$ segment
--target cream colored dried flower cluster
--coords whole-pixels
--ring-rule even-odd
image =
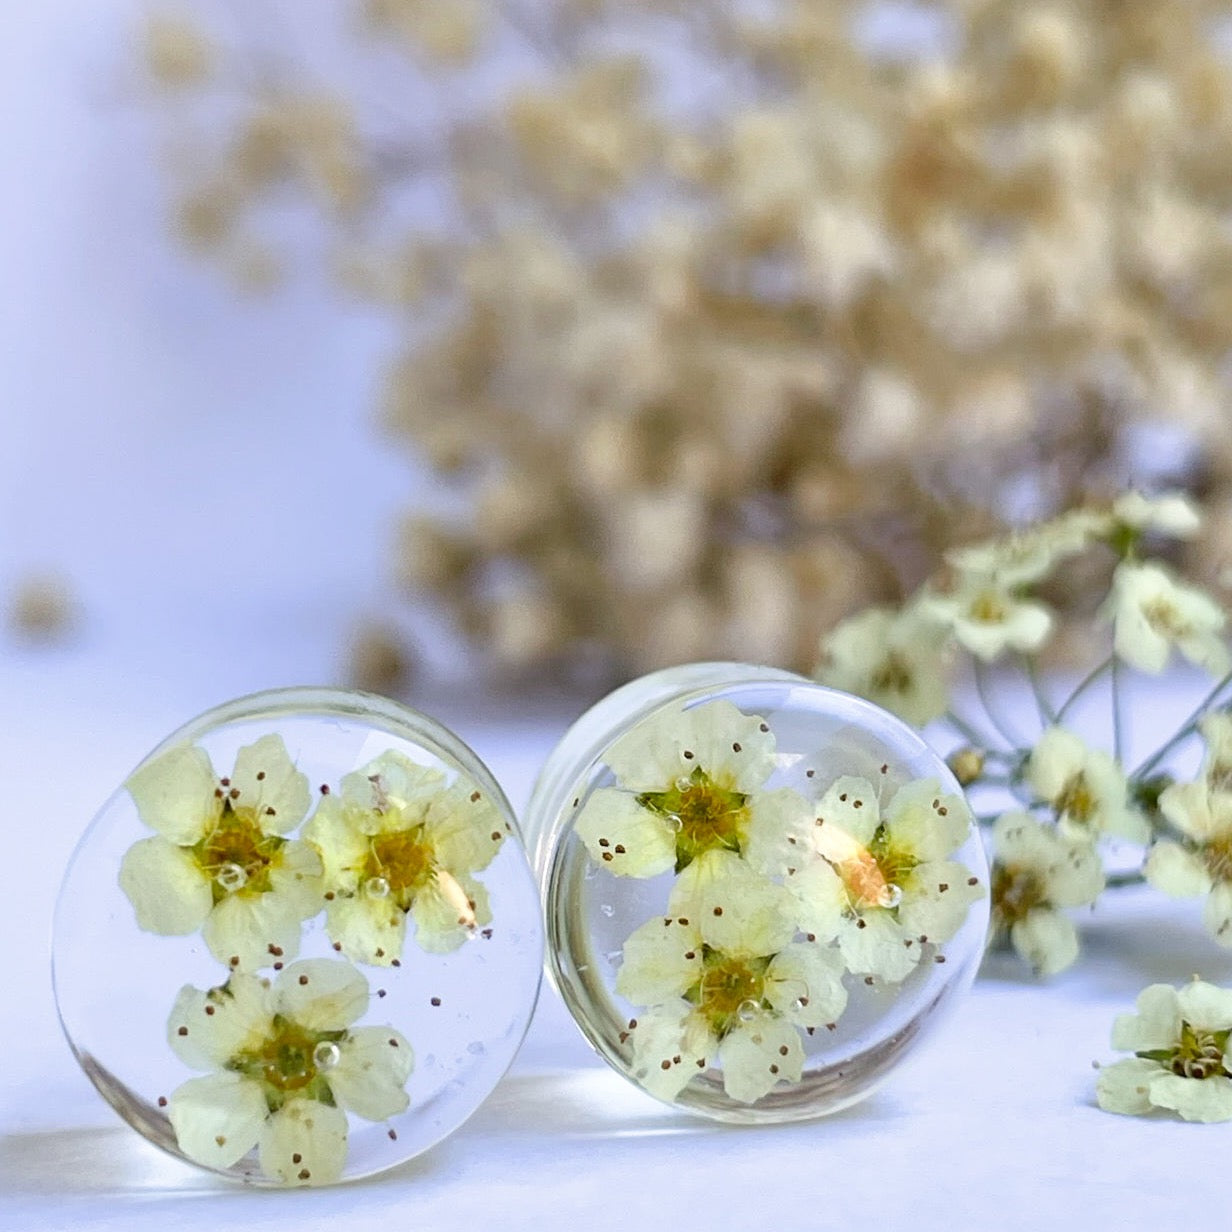
[[[1106,886],[1147,882],[1173,897],[1205,897],[1204,922],[1219,943],[1232,946],[1232,668],[1225,610],[1204,590],[1184,580],[1152,553],[1198,534],[1202,523],[1195,505],[1175,493],[1149,498],[1131,490],[1106,507],[1083,507],[1008,536],[948,552],[946,571],[918,591],[901,609],[877,608],[842,623],[823,643],[818,679],[876,701],[917,725],[944,724],[965,743],[950,758],[951,767],[978,803],[977,815],[991,830],[993,936],[1006,940],[1043,975],[1061,971],[1079,956],[1079,934],[1065,910],[1094,902]],[[1106,644],[1088,673],[1059,697],[1051,696],[1039,677],[1038,661],[1056,631],[1056,613],[1044,598],[1050,578],[1061,568],[1094,556],[1111,575],[1091,635]],[[1152,751],[1135,765],[1127,759],[1125,672],[1160,673],[1178,656],[1214,679],[1190,717],[1174,730],[1156,731],[1152,714],[1142,714],[1140,725]],[[1093,743],[1077,729],[1077,718],[1105,685],[1109,730]],[[1138,870],[1106,874],[1103,851],[1135,852]],[[968,669],[966,694],[980,710],[962,714],[953,687],[960,664]],[[1196,778],[1182,768],[1186,746],[1203,740],[1207,751]]]
[[[327,84],[290,53],[270,7],[267,45],[257,48],[166,19],[151,28],[147,55],[156,78],[193,102],[221,96],[238,119],[186,158],[178,223],[184,238],[257,283],[270,277],[265,209],[297,195],[316,201],[327,224],[329,264],[352,287],[407,316],[408,347],[388,375],[384,418],[405,444],[460,487],[466,516],[450,522],[412,511],[394,565],[416,595],[433,595],[497,664],[529,669],[586,659],[625,673],[706,656],[806,666],[819,632],[871,600],[893,597],[928,573],[951,542],[998,525],[1011,486],[1046,514],[1086,498],[1127,466],[1138,421],[1166,420],[1197,451],[1213,527],[1195,562],[1209,582],[1232,562],[1232,415],[1218,366],[1232,345],[1232,239],[1224,220],[1232,189],[1232,75],[1213,0],[1132,0],[1098,7],[1071,0],[955,0],[914,11],[926,27],[887,39],[881,6],[848,0],[786,0],[758,6],[456,0],[355,0],[371,71]],[[1031,643],[1033,614],[1022,610],[1016,638]],[[1059,577],[1058,597],[1073,598],[1081,585]]]

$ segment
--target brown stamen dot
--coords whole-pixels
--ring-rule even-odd
[[[392,1037],[388,1041],[389,1045],[395,1048],[399,1047],[398,1040]]]
[[[263,781],[266,777],[266,772],[262,770],[263,771],[258,771],[255,777],[259,781]]]
[[[733,751],[737,753],[742,752],[742,745],[738,742],[733,742],[732,747]]]
[[[387,994],[387,990],[382,988],[377,990],[377,994],[378,998],[384,998]]]
[[[302,975],[298,977],[298,982],[300,986],[306,986],[309,982],[309,977],[306,975]]]
[[[214,1140],[217,1146],[222,1147],[226,1145],[226,1139],[224,1135],[216,1135]]]
[[[683,757],[687,760],[693,760],[695,756],[694,752],[690,750],[683,750]]]
[[[490,839],[495,842],[500,841],[501,837],[501,832],[497,830],[491,832]]]
[[[811,1037],[811,1036],[815,1035],[815,1027],[810,1026],[806,1028],[806,1034]]]
[[[485,940],[490,940],[493,935],[493,929],[489,927],[482,930],[481,935]]]
[[[723,915],[723,909],[720,905],[713,908],[713,916],[719,917]]]
[[[973,886],[978,885],[979,881],[978,877],[973,876],[968,878],[967,883],[969,886]]]
[[[306,1181],[306,1180],[310,1179],[311,1173],[307,1168],[302,1168],[297,1175],[298,1179]]]
[[[430,1000],[430,1004],[435,1007],[438,1007],[442,1004],[440,996],[433,996]]]
[[[759,724],[759,730],[763,733],[768,733],[770,729],[767,724],[763,722],[764,723]]]
[[[848,793],[842,793],[839,798],[841,802],[847,802],[848,798]]]
[[[214,796],[219,799],[223,798],[224,793],[221,788],[216,788],[214,792]]]
[[[341,942],[335,941],[332,947],[336,952],[341,952],[343,947]],[[307,982],[306,978],[301,978],[301,983],[305,983]]]
[[[670,1070],[671,1066],[671,1061],[665,1058],[661,1063],[661,1069],[665,1071]]]
[[[598,841],[598,845],[602,848],[609,848],[611,845],[610,840],[605,837],[601,837]]]
[[[945,963],[946,959],[945,955],[941,954],[935,955],[934,961],[939,964]]]
[[[696,951],[690,950],[684,954],[684,958],[689,961],[695,960],[696,956]]]
[[[853,802],[852,807],[856,809],[862,808],[864,802],[858,799]]]
[[[884,775],[888,773],[888,763],[883,763],[880,767],[880,773]]]
[[[621,844],[617,844],[614,848],[614,852],[617,854],[626,854],[626,848]]]
[[[859,918],[856,923],[857,929],[863,929],[867,927],[867,923],[863,918]]]
[[[778,1075],[779,1069],[777,1064],[771,1064],[769,1067],[769,1073]]]
[[[228,794],[231,799],[238,799],[240,795],[240,790],[237,788],[231,788]]]
[[[375,957],[379,958],[383,958],[385,956],[386,952],[382,947],[378,947],[375,951]]]
[[[324,894],[324,899],[327,901],[334,901],[336,897],[336,893],[333,891],[329,891]]]
[[[273,970],[277,971],[281,971],[284,967],[284,963],[280,961],[273,963]]]
[[[179,1026],[177,1033],[180,1037],[184,1037],[188,1035],[189,1031],[187,1026]]]
[[[272,943],[268,944],[268,952],[272,955],[276,957],[282,956],[284,952],[282,947],[280,947]]]
[[[270,816],[276,816],[276,811],[273,807],[267,806],[265,810],[265,815]]]
[[[220,782],[223,787],[231,787],[231,779],[225,777],[220,779]]]
[[[801,1008],[807,1007],[809,1003],[809,999],[807,996],[803,996],[797,999]]]
[[[874,983],[874,979],[871,975],[864,978],[864,983],[868,986],[872,986]]]
[[[945,806],[941,806],[937,811],[940,816],[948,816],[948,808]]]
[[[683,926],[687,926],[689,922],[687,917],[677,917],[677,923]]]
[[[626,1030],[622,1030],[619,1034],[619,1040],[622,1044],[627,1042],[630,1037],[630,1033]]]
[[[631,1030],[636,1029],[637,1025],[637,1018],[631,1018],[628,1022],[628,1028]]]
[[[159,1107],[166,1107],[168,1103],[167,1097],[163,1096],[159,1096],[157,1102]]]
[[[811,778],[815,777],[816,769],[811,768],[806,771],[806,777]]]
[[[229,965],[232,967],[238,967],[240,960],[238,955],[232,955],[229,960]]]
[[[611,862],[614,858],[612,853],[608,851],[604,851],[602,854],[602,859],[607,862]]]
[[[580,797],[575,797],[572,803],[572,808],[577,808],[580,802]]]
[[[328,784],[321,784],[319,788],[320,795],[326,795],[330,794],[330,789]]]
[[[788,1046],[784,1044],[780,1046],[778,1051],[780,1055],[786,1057],[789,1052]]]
[[[391,966],[399,969],[402,965],[400,959],[392,959],[391,962]]]
[[[949,887],[948,883],[939,883],[938,888],[939,892],[943,893],[948,891]]]
[[[682,1059],[681,1055],[677,1054],[672,1059],[672,1063],[677,1065],[682,1063]]]
[[[478,790],[471,792],[470,799],[471,802],[477,802],[481,798],[481,794]]]
[[[397,1133],[393,1128],[389,1128],[387,1132],[388,1136],[391,1141],[397,1141]]]
[[[205,1012],[207,1016],[213,1016],[215,1013],[215,1006],[207,1004],[204,1008],[204,1012]]]
[[[705,1058],[697,1058],[696,1063],[697,1067],[701,1069],[705,1069],[706,1063]]]
[[[817,938],[815,933],[806,933],[806,940],[809,942],[815,942]]]

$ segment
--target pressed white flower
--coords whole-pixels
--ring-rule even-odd
[[[1232,792],[1232,715],[1225,711],[1215,711],[1204,716],[1198,725],[1206,746],[1200,777],[1212,791]]]
[[[170,1095],[168,1113],[180,1148],[194,1161],[220,1170],[232,1166],[256,1145],[263,1174],[286,1184],[324,1185],[341,1177],[347,1155],[348,1112],[376,1122],[403,1112],[410,1102],[405,1087],[413,1066],[412,1047],[402,1035],[388,1026],[352,1026],[369,1007],[368,981],[347,962],[305,959],[288,967],[272,982],[243,973],[233,974],[226,984],[204,991],[185,985],[167,1022],[170,1046],[190,1068],[212,1072],[184,1083]]]
[[[992,870],[991,939],[1007,935],[1015,950],[1041,975],[1055,974],[1072,964],[1080,952],[1076,928],[1060,909],[1093,903],[1106,884],[1102,863],[1091,844],[1066,838],[1023,812],[1013,811],[1000,816],[993,830],[994,861]]]
[[[1141,842],[1147,842],[1149,828],[1141,813],[1131,804],[1126,776],[1116,759],[1105,752],[1091,748],[1076,734],[1062,727],[1051,727],[1043,733],[1032,750],[1025,767],[1025,780],[1039,797],[1055,810],[1060,828],[1067,837],[1092,840],[1105,833]]]
[[[612,745],[606,759],[619,785],[595,791],[579,816],[575,828],[593,858],[614,874],[639,878],[652,877],[675,868],[679,872],[705,852],[722,851],[745,854],[758,834],[769,836],[786,832],[808,804],[791,789],[762,789],[775,768],[775,741],[768,724],[761,717],[746,715],[729,702],[718,699],[687,708],[670,707],[642,723]]]
[[[1116,524],[1135,532],[1152,531],[1178,538],[1191,538],[1201,529],[1202,521],[1201,513],[1191,499],[1183,493],[1171,492],[1149,497],[1136,490],[1130,490],[1119,496],[1112,505],[1112,516]]]
[[[1146,987],[1136,1000],[1137,1014],[1120,1014],[1113,1024],[1112,1047],[1134,1052],[1134,1057],[1101,1068],[1096,1090],[1099,1107],[1111,1112],[1141,1116],[1157,1107],[1174,1111],[1187,1121],[1212,1122],[1232,1120],[1232,1061],[1227,1050],[1232,1027],[1232,992],[1197,979],[1179,989],[1162,983]]]
[[[615,989],[639,1009],[623,1038],[632,1044],[632,1072],[648,1091],[664,1100],[673,1101],[690,1079],[718,1059],[726,1094],[738,1102],[753,1103],[780,1083],[800,1080],[804,1058],[801,1034],[838,1019],[847,1002],[838,952],[813,941],[797,941],[791,894],[732,853],[715,851],[693,864],[671,896],[666,915],[648,921],[627,939]]]
[[[1195,897],[1206,895],[1203,918],[1206,929],[1222,944],[1232,947],[1232,793],[1221,790],[1213,791],[1205,781],[1171,785],[1160,794],[1159,805],[1163,814],[1186,838],[1181,842],[1162,840],[1152,847],[1145,866],[1147,880],[1157,888],[1174,897]]]
[[[873,607],[841,623],[822,641],[820,659],[815,674],[820,683],[867,698],[916,726],[923,726],[944,714],[949,702],[946,639],[934,623],[922,619],[911,606],[900,612],[887,607]]]
[[[200,928],[213,956],[233,967],[253,968],[269,962],[272,954],[292,958],[298,951],[301,922],[321,909],[320,860],[308,845],[284,836],[298,825],[309,808],[310,794],[306,777],[294,768],[281,737],[272,733],[239,750],[230,777],[217,777],[207,753],[197,745],[176,747],[134,772],[126,784],[143,822],[158,833],[129,847],[122,862],[118,881],[132,903],[141,929],[164,935],[188,935]]]
[[[920,612],[950,631],[957,642],[982,661],[990,662],[1010,649],[1027,653],[1036,651],[1046,642],[1053,628],[1053,614],[1043,603],[1020,595],[1017,584],[995,572],[964,572],[960,574],[953,590],[927,593],[920,601]]]
[[[458,947],[474,930],[491,922],[487,890],[470,875],[489,865],[506,837],[506,824],[494,803],[461,774],[449,784],[441,771],[418,764],[396,750],[389,750],[342,780],[340,793],[325,796],[303,834],[323,859],[328,932],[348,957],[374,965],[389,965],[401,959],[408,913],[415,923],[415,940],[423,950],[445,953]]]
[[[1177,581],[1165,567],[1153,562],[1140,563],[1124,561],[1115,570],[1111,594],[1103,609],[1104,615],[1113,621],[1115,650],[1128,662],[1148,673],[1163,672],[1174,646],[1190,661],[1218,676],[1229,670],[1229,651],[1223,637],[1227,614],[1207,593]]]
[[[801,863],[788,871],[785,883],[795,896],[797,921],[803,930],[823,940],[836,938],[846,966],[853,972],[896,982],[908,976],[922,958],[926,944],[939,945],[950,939],[966,920],[970,905],[986,892],[967,867],[949,858],[968,839],[971,815],[963,798],[942,792],[936,780],[917,780],[898,789],[882,814],[877,789],[863,777],[843,776],[832,784],[816,807],[813,825],[797,844]]]

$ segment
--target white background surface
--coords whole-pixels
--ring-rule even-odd
[[[1232,982],[1232,958],[1202,934],[1195,908],[1146,895],[1112,899],[1088,919],[1082,965],[1044,987],[998,959],[932,1046],[865,1104],[815,1125],[752,1130],[686,1120],[644,1097],[593,1059],[549,988],[516,1067],[469,1124],[430,1154],[376,1181],[329,1191],[277,1193],[236,1189],[163,1156],[118,1122],[77,1068],[56,1024],[49,979],[50,921],[57,884],[73,845],[92,814],[152,744],[203,708],[254,688],[337,679],[340,649],[358,613],[383,607],[390,526],[409,489],[408,471],[366,427],[374,362],[387,342],[377,327],[303,291],[265,306],[240,306],[208,273],[183,262],[163,239],[148,129],[119,58],[128,6],[56,0],[4,8],[0,72],[0,595],[29,567],[59,566],[77,586],[85,617],[73,643],[43,650],[0,639],[0,937],[5,943],[0,1018],[0,1227],[18,1229],[177,1227],[515,1229],[555,1224],[603,1229],[1212,1227],[1226,1223],[1229,1128],[1111,1117],[1094,1108],[1092,1059],[1108,1059],[1107,1030],[1144,984],[1191,975]],[[435,693],[424,702],[479,751],[520,808],[540,762],[574,714],[568,704],[528,710],[474,690]]]

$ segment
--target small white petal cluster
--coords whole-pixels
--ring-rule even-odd
[[[182,1084],[166,1102],[176,1141],[186,1156],[209,1167],[229,1169],[255,1147],[264,1176],[284,1184],[323,1184],[339,1179],[348,1155],[348,1115],[383,1121],[408,1107],[406,1084],[414,1062],[410,1043],[390,1026],[355,1026],[368,1007],[368,983],[352,964],[399,965],[411,920],[417,945],[431,954],[453,949],[493,918],[486,889],[471,875],[489,866],[508,830],[499,809],[464,774],[452,778],[391,748],[342,779],[338,792],[325,785],[313,816],[308,778],[291,761],[281,736],[271,733],[240,749],[230,775],[218,777],[204,748],[179,745],[139,768],[126,783],[139,817],[155,834],[135,841],[122,858],[118,881],[144,931],[166,936],[199,935],[227,972],[226,982],[207,991],[184,987],[171,1014],[168,1039],[177,1056],[192,1068],[214,1072]],[[326,933],[344,960],[295,961],[305,923],[323,912]]]
[[[808,1037],[839,1019],[848,1003],[847,976],[898,984],[925,962],[944,961],[939,948],[956,934],[985,889],[953,855],[969,838],[971,821],[966,803],[929,780],[877,787],[863,777],[840,777],[816,800],[773,782],[778,764],[774,734],[766,720],[718,700],[664,708],[614,744],[607,759],[617,783],[594,791],[576,819],[575,831],[597,866],[616,876],[648,879],[674,873],[661,915],[647,920],[625,940],[615,990],[635,1011],[622,1035],[632,1074],[651,1094],[672,1102],[695,1076],[717,1069],[728,1098],[752,1104],[803,1075]]]
[[[1133,1052],[1134,1056],[1100,1068],[1096,1091],[1099,1107],[1111,1112],[1139,1116],[1157,1109],[1173,1111],[1186,1121],[1211,1123],[1232,1120],[1232,1059],[1227,1048],[1232,1029],[1232,992],[1196,979],[1179,989],[1166,984],[1149,985],[1137,998],[1136,1014],[1122,1014],[1113,1022],[1112,1047]]]

